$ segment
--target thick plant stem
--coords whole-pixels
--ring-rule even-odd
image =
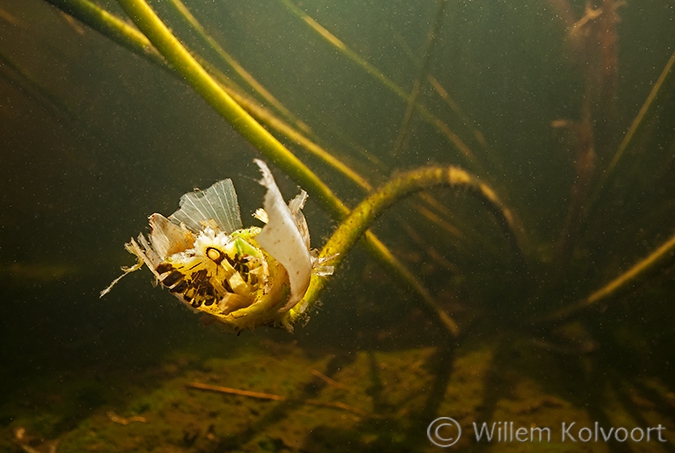
[[[466,191],[483,202],[496,218],[510,241],[515,252],[519,268],[522,263],[522,257],[517,239],[516,228],[511,212],[498,198],[492,189],[465,171],[456,167],[441,167],[437,166],[415,170],[398,175],[358,205],[333,234],[321,251],[320,258],[327,259],[333,266],[338,266],[359,237],[368,229],[373,221],[387,208],[404,197],[421,190],[445,184],[455,190]],[[327,282],[325,278],[318,276],[313,276],[302,306],[310,309]],[[434,302],[426,305],[441,324],[456,334],[458,330],[455,322]],[[299,317],[299,312],[292,314]]]
[[[645,258],[641,260],[628,270],[601,288],[597,290],[581,301],[564,308],[544,318],[544,322],[561,322],[566,320],[572,316],[580,313],[584,310],[616,297],[627,292],[646,280],[651,276],[672,263],[675,250],[675,234],[672,237]]]

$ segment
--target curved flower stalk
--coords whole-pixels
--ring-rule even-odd
[[[102,292],[102,297],[125,275],[146,265],[166,288],[194,311],[211,315],[234,330],[252,329],[261,325],[276,325],[291,329],[288,321],[291,311],[295,317],[304,311],[306,305],[297,306],[307,291],[312,273],[323,276],[332,274],[332,268],[324,266],[310,251],[310,239],[307,224],[301,210],[307,197],[304,190],[286,205],[267,165],[259,160],[255,160],[264,176],[260,183],[268,189],[264,201],[264,210],[256,211],[256,217],[267,224],[262,228],[257,227],[243,228],[235,189],[230,179],[219,181],[207,190],[188,193],[181,197],[180,209],[167,218],[157,212],[149,217],[151,231],[148,239],[142,234],[125,245],[127,250],[138,258],[138,262]]]
[[[494,191],[471,174],[457,167],[434,166],[410,171],[398,175],[372,194],[355,208],[350,215],[337,229],[319,253],[319,260],[329,262],[332,266],[337,267],[350,249],[383,211],[394,203],[413,193],[440,185],[447,185],[453,189],[465,191],[479,199],[494,216],[509,240],[515,256],[515,265],[521,270],[524,266],[524,259],[519,239],[520,230],[512,213],[500,200]],[[457,324],[438,304],[429,302],[435,299],[425,299],[427,309],[440,326],[456,336],[459,331]],[[309,287],[301,304],[302,308],[312,306],[325,285],[324,279],[312,277]],[[294,322],[302,313],[293,311],[290,321]]]

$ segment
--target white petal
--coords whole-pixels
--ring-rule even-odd
[[[223,231],[228,234],[242,227],[242,223],[236,194],[233,184],[229,178],[215,183],[205,191],[197,190],[183,195],[180,200],[180,208],[170,216],[169,220],[175,220],[186,225],[194,234],[203,229],[205,223],[212,221]]]
[[[312,260],[308,248],[308,237],[305,239],[296,222],[296,217],[302,215],[299,211],[299,204],[296,200],[295,207],[296,213],[292,213],[284,201],[282,196],[269,169],[265,163],[256,159],[256,163],[260,168],[264,178],[259,182],[268,189],[264,199],[264,208],[268,216],[268,223],[256,237],[256,241],[287,270],[290,282],[290,295],[288,301],[280,311],[285,312],[291,308],[301,300],[305,293],[309,284],[312,270]]]

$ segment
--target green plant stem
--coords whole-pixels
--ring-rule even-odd
[[[427,79],[430,84],[438,95],[458,117],[465,128],[469,129],[471,133],[480,146],[484,147],[484,148],[488,146],[485,138],[482,133],[473,125],[473,121],[468,117],[440,83],[433,75],[428,74]]]
[[[445,184],[455,190],[465,191],[481,200],[496,218],[510,241],[519,262],[523,262],[515,233],[516,229],[511,212],[498,198],[490,188],[465,171],[456,167],[441,167],[437,166],[410,171],[397,176],[371,195],[354,209],[348,218],[341,224],[321,250],[320,258],[326,259],[337,268],[358,239],[384,210],[400,199],[418,191]],[[459,332],[455,321],[435,302],[427,303],[426,307],[439,323],[455,335]],[[309,309],[316,302],[317,298],[327,283],[327,279],[314,275],[304,300]],[[297,317],[299,313],[290,314]]]
[[[659,271],[672,263],[675,250],[675,234],[653,252],[645,258],[641,260],[625,272],[581,301],[557,311],[543,318],[543,322],[554,323],[565,321],[574,315],[577,315],[589,308],[624,294],[657,273]]]

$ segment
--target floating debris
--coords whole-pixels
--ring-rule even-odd
[[[185,385],[190,388],[218,393],[242,396],[258,399],[278,401],[286,401],[291,398],[274,394],[263,393],[226,387],[207,384],[197,382],[193,382]],[[379,414],[373,414],[359,408],[345,404],[341,402],[329,401],[322,401],[314,399],[303,399],[297,401],[309,405],[333,408],[353,413],[361,417],[382,418]]]
[[[114,422],[123,425],[127,425],[133,422],[147,423],[147,418],[140,416],[133,416],[128,418],[120,417],[116,413],[112,411],[108,411],[106,414],[109,419]]]
[[[27,453],[56,453],[59,440],[45,440],[39,437],[33,436],[29,436],[26,429],[22,427],[18,427],[13,430],[14,434],[14,441]]]

